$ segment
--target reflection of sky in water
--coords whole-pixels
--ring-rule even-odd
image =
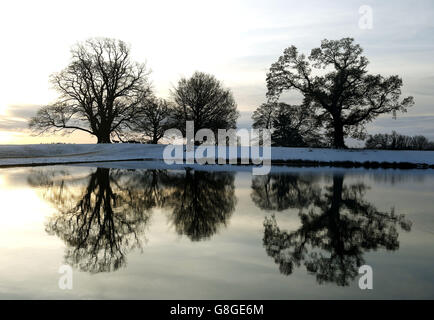
[[[285,299],[292,298],[434,298],[434,215],[433,210],[434,174],[428,171],[335,170],[340,174],[333,176],[333,169],[288,169],[286,175],[275,173],[270,178],[281,183],[274,188],[248,172],[219,173],[215,172],[188,172],[104,170],[82,167],[45,167],[35,168],[1,169],[0,174],[0,200],[2,207],[0,218],[0,298],[229,298]],[[392,207],[396,216],[405,214],[405,219],[412,222],[411,231],[407,232],[401,229],[398,222],[384,224],[388,241],[399,245],[399,249],[386,251],[384,243],[377,243],[378,249],[371,243],[360,250],[363,261],[374,268],[374,291],[362,291],[357,287],[358,276],[349,281],[349,286],[339,286],[332,281],[319,284],[315,272],[307,272],[303,258],[298,266],[294,266],[290,275],[284,275],[264,246],[264,218],[275,216],[278,229],[289,234],[303,227],[299,214],[299,207],[305,213],[309,213],[305,200],[312,203],[316,190],[321,191],[314,205],[318,215],[320,204],[330,207],[324,195],[328,187],[333,199],[333,184],[337,193],[341,173],[345,173],[342,186],[364,186],[363,195],[355,198],[379,213],[390,213]],[[92,265],[87,254],[93,247],[88,244],[99,236],[92,231],[81,246],[82,250],[77,253],[73,247],[83,239],[82,229],[74,229],[74,219],[83,219],[79,214],[70,221],[64,217],[74,214],[77,202],[81,204],[79,212],[86,211],[89,218],[96,204],[98,191],[108,187],[115,194],[116,203],[113,207],[113,215],[122,218],[115,220],[116,230],[110,227],[110,220],[103,227],[116,233],[103,239],[110,239],[121,248],[121,259],[101,260],[101,252],[111,252],[110,242],[100,241],[97,263]],[[74,288],[71,292],[58,289],[58,268],[65,260],[74,263]],[[112,272],[97,272],[100,261],[106,261]],[[92,183],[87,210],[81,201]],[[307,245],[307,253],[321,252],[327,255],[327,250],[314,249]],[[347,198],[355,200],[353,194],[347,194]],[[133,230],[123,228],[133,225]],[[142,245],[137,249],[136,241]]]

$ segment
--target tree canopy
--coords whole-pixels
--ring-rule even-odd
[[[212,75],[201,72],[196,72],[189,78],[183,78],[179,80],[178,84],[172,91],[172,97],[175,104],[174,112],[175,126],[185,134],[186,121],[194,121],[194,133],[203,128],[210,129],[216,134],[218,129],[229,129],[236,128],[236,122],[239,114],[235,100],[232,93],[229,89],[224,88],[223,84]]]
[[[291,105],[281,102],[271,102],[263,104],[255,110],[252,116],[253,124],[253,128],[258,129],[268,129],[272,130],[272,146],[295,147],[319,147],[325,145],[317,125],[317,121],[310,112],[306,112],[306,109],[301,106],[295,105]]]
[[[253,124],[253,128],[258,129],[269,129],[272,131],[271,140],[273,146],[286,147],[321,147],[327,144],[320,133],[320,129],[318,126],[318,120],[314,117],[312,112],[308,112],[304,106],[292,105],[281,102],[268,102],[261,105],[254,111],[252,116]]]
[[[345,148],[344,137],[363,138],[364,134],[365,124],[371,121],[381,114],[390,113],[404,112],[414,104],[412,96],[399,101],[401,94],[402,80],[398,75],[386,76],[368,74],[367,67],[369,63],[368,59],[362,55],[363,49],[350,38],[344,38],[340,40],[323,40],[320,47],[313,49],[308,57],[299,53],[295,45],[287,48],[277,62],[273,63],[267,75],[268,98],[272,101],[278,101],[283,91],[295,90],[301,93],[304,97],[302,105],[306,108],[306,112],[314,112],[315,116],[324,126],[333,140],[333,147],[338,148]]]
[[[60,96],[53,104],[42,107],[29,122],[29,127],[38,133],[62,131],[67,133],[78,130],[86,132],[97,137],[98,143],[110,143],[113,135],[119,134],[126,129],[130,129],[135,120],[140,118],[141,110],[140,101],[152,93],[148,79],[149,72],[144,64],[131,61],[129,46],[120,40],[104,38],[98,38],[88,40],[73,47],[71,51],[72,59],[69,65],[62,71],[52,75],[51,81]]]
[[[170,102],[169,102],[164,99],[153,97],[143,99],[142,104],[141,115],[136,121],[133,131],[144,137],[145,141],[156,145],[164,135],[166,130],[171,128],[173,121],[173,107]]]

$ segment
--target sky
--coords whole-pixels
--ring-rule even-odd
[[[404,78],[403,97],[411,95],[415,98],[415,106],[395,120],[389,115],[382,116],[368,126],[368,133],[397,131],[404,134],[423,134],[434,140],[434,1],[413,1],[255,1],[204,1],[135,1],[129,0],[119,1],[17,1],[0,2],[0,144],[52,143],[59,142],[94,143],[95,139],[85,134],[38,136],[32,136],[27,127],[27,121],[42,106],[55,101],[57,94],[49,82],[49,75],[65,68],[70,60],[70,48],[77,43],[93,37],[108,37],[122,40],[130,44],[132,59],[139,62],[145,62],[151,71],[150,78],[157,96],[168,99],[170,90],[181,77],[189,77],[195,70],[212,73],[233,91],[241,115],[237,126],[248,128],[251,124],[251,113],[266,100],[266,72],[288,46],[294,45],[302,52],[308,54],[312,48],[319,47],[321,40],[351,37],[364,48],[364,53],[370,61],[369,72],[386,76],[396,74]],[[361,28],[359,23],[365,16],[358,9],[367,5],[372,11],[372,28]],[[285,97],[287,103],[301,103],[298,94],[290,94]]]

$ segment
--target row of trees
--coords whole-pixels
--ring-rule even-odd
[[[400,101],[402,83],[402,79],[396,75],[385,77],[381,75],[373,75],[368,73],[367,69],[369,62],[367,58],[362,55],[363,49],[351,38],[344,38],[340,40],[323,40],[320,47],[312,49],[309,56],[299,53],[295,45],[285,49],[283,54],[271,67],[267,75],[267,90],[268,103],[259,107],[253,115],[255,126],[259,128],[274,128],[276,138],[291,136],[293,140],[285,140],[287,146],[298,146],[324,144],[330,144],[335,148],[345,148],[344,137],[350,137],[362,140],[366,136],[365,125],[382,114],[404,112],[414,104],[413,97],[407,97]],[[295,91],[302,95],[303,99],[300,105],[284,107],[287,114],[278,113],[281,109],[280,96],[287,91]],[[271,115],[271,121],[257,121],[261,114]],[[325,140],[311,139],[321,134]],[[293,132],[299,132],[299,137],[294,136]],[[304,123],[300,129],[300,122]]]
[[[401,135],[394,131],[390,134],[380,134],[370,135],[366,141],[365,148],[372,149],[377,149],[400,150],[434,150],[434,141],[429,141],[425,136],[419,135],[413,136]]]
[[[172,90],[170,101],[155,97],[149,79],[149,72],[145,65],[131,60],[130,49],[124,42],[111,39],[91,39],[73,48],[71,63],[62,71],[53,75],[51,81],[60,95],[56,102],[40,109],[30,122],[30,127],[38,133],[80,130],[96,136],[99,143],[110,143],[115,136],[124,141],[133,136],[157,144],[167,128],[175,128],[185,132],[185,121],[194,121],[195,133],[202,128],[214,130],[235,128],[239,115],[232,92],[212,75],[197,72],[190,78],[182,78]],[[414,104],[412,96],[400,100],[402,83],[401,77],[368,74],[368,59],[362,55],[363,50],[351,37],[335,41],[323,40],[320,47],[313,49],[308,57],[299,53],[295,46],[288,47],[279,59],[271,67],[267,76],[268,100],[253,113],[254,128],[274,130],[272,139],[277,146],[332,146],[336,148],[345,148],[344,137],[361,139],[366,136],[365,125],[381,114],[403,112]],[[289,90],[300,92],[303,98],[300,105],[290,105],[280,101],[281,94]]]
[[[102,39],[91,39],[82,44],[79,44],[72,49],[72,60],[65,69],[51,76],[51,83],[59,93],[59,99],[52,104],[42,107],[30,121],[29,125],[37,134],[60,131],[70,133],[77,130],[89,133],[97,138],[98,143],[110,143],[114,137],[124,141],[135,139],[156,143],[162,138],[166,128],[176,128],[185,132],[185,121],[195,121],[195,131],[205,127],[214,130],[235,128],[238,114],[232,92],[213,76],[205,73],[197,72],[189,79],[182,78],[171,92],[171,100],[167,101],[156,97],[153,93],[149,78],[150,73],[145,65],[131,60],[130,48],[122,41],[104,38]]]

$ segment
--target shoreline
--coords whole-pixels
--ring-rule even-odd
[[[368,161],[364,162],[344,161],[317,161],[296,159],[298,160],[271,160],[271,166],[298,167],[319,167],[352,168],[375,169],[396,169],[405,170],[412,169],[425,170],[434,169],[434,165],[432,165],[421,163],[397,162],[384,162]],[[128,162],[159,162],[164,163],[163,159],[141,158],[135,159],[118,159],[106,160],[89,160],[49,162],[26,163],[16,164],[0,164],[0,169],[26,167],[60,166],[61,165],[92,164],[105,163]],[[241,163],[241,158],[237,158],[237,164],[217,164],[200,164],[196,162],[193,164],[176,164],[172,165],[177,167],[182,166],[187,167],[192,165],[197,166],[199,165],[204,167],[211,166],[259,166],[250,162],[249,164]]]
[[[116,144],[54,144],[52,145],[0,145],[0,168],[48,166],[53,165],[69,165],[91,163],[146,161],[157,161],[164,163],[163,155],[166,145]],[[363,168],[370,169],[434,169],[434,151],[394,151],[388,150],[346,149],[342,150],[330,149],[271,147],[271,166]],[[197,163],[198,158],[203,160],[207,158],[215,159],[216,164],[203,164],[203,166],[218,165],[241,166],[263,166],[262,161],[253,163],[252,159],[259,160],[258,155],[252,155],[249,147],[215,147],[208,156],[197,151],[194,166],[202,165]],[[181,154],[175,155],[170,160],[185,158],[185,151]],[[217,164],[220,158],[226,159],[224,164]],[[180,165],[189,166],[184,160]],[[241,159],[249,160],[242,164]]]

